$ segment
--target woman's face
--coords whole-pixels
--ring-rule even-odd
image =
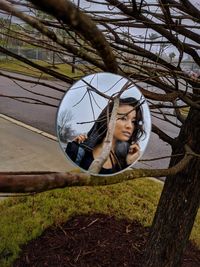
[[[136,115],[136,111],[132,106],[128,105],[121,105],[120,107],[119,105],[118,111],[115,129],[114,134],[113,136],[114,140],[124,141],[128,141],[131,137],[133,133],[135,127]]]

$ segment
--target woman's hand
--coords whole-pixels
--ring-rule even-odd
[[[126,158],[126,161],[128,165],[132,164],[139,158],[140,154],[140,148],[138,144],[136,143],[134,144],[133,144],[130,146],[128,154]]]
[[[79,143],[79,144],[84,142],[87,138],[87,135],[82,134],[80,135],[79,135],[72,140],[73,141]]]

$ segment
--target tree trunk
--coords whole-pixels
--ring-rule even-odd
[[[194,222],[200,203],[200,157],[194,157],[190,162],[186,169],[174,176],[167,177],[160,199],[146,246],[143,265],[145,267],[177,267],[181,266],[181,259],[192,229]],[[194,152],[200,154],[200,110],[191,109],[187,119],[182,128],[173,148],[172,147],[173,154],[184,153],[184,144],[188,144]],[[180,157],[171,160],[170,165],[171,166],[175,165],[180,159]]]

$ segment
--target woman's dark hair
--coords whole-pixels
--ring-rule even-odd
[[[92,150],[96,145],[101,143],[105,137],[107,132],[107,115],[109,111],[109,115],[110,117],[113,108],[114,102],[112,101],[103,109],[98,118],[95,122],[93,126],[87,134],[88,138],[82,145],[83,146],[87,149],[87,148]],[[128,105],[132,106],[135,111],[136,109],[136,119],[134,131],[132,135],[128,141],[129,145],[133,142],[137,142],[141,137],[144,133],[144,125],[143,114],[141,105],[144,103],[132,97],[128,97],[126,98],[120,98],[119,101],[119,106],[124,105]]]

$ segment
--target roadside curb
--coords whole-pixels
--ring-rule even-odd
[[[12,118],[6,115],[0,113],[0,118],[2,118],[15,124],[22,127],[27,129],[33,132],[37,133],[50,139],[56,141],[58,141],[57,137],[48,133],[43,131],[31,126],[26,124],[22,122]]]

